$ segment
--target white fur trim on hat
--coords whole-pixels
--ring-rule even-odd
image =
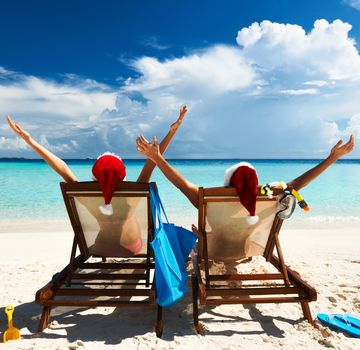
[[[99,208],[102,214],[109,216],[113,215],[113,209],[111,204],[102,204],[104,205],[100,205]]]
[[[253,225],[257,223],[259,221],[259,217],[257,215],[255,216],[248,216],[247,215],[246,220],[249,225]]]
[[[97,157],[97,159],[101,158],[103,156],[110,155],[115,157],[122,161],[122,159],[120,157],[113,153],[109,152],[104,152],[104,153]]]
[[[247,162],[240,162],[232,166],[225,170],[224,185],[224,186],[228,186],[230,185],[230,181],[232,176],[237,169],[242,166],[246,166],[254,170],[256,169],[249,163]]]

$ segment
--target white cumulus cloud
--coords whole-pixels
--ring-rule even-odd
[[[312,77],[318,80],[332,79],[337,80],[360,80],[360,57],[354,41],[348,34],[353,26],[340,20],[336,20],[331,23],[324,19],[315,20],[313,29],[307,33],[300,25],[274,23],[266,20],[260,23],[255,22],[250,26],[239,30],[236,41],[243,49],[244,57],[266,70],[278,70],[306,77]]]
[[[12,150],[18,151],[22,151],[27,149],[27,145],[26,144],[23,140],[15,138],[7,138],[3,136],[0,136],[0,150],[3,151],[14,151]]]
[[[134,61],[133,66],[140,74],[140,78],[136,79],[129,79],[125,88],[128,91],[140,91],[144,93],[158,92],[165,89],[170,93],[185,97],[195,97],[199,98],[211,94],[219,94],[227,92],[240,90],[249,86],[253,81],[255,73],[252,67],[245,62],[240,50],[235,47],[223,46],[215,46],[180,58],[170,59],[162,61],[152,57],[143,57]]]
[[[360,114],[356,114],[351,117],[348,122],[345,131],[346,134],[354,134],[357,139],[360,140]]]
[[[6,71],[1,75],[6,76],[5,80],[0,81],[0,95],[1,105],[0,110],[2,114],[17,114],[30,115],[39,112],[44,115],[58,114],[72,118],[80,117],[93,113],[100,113],[104,108],[113,107],[115,102],[116,93],[109,91],[105,91],[104,85],[98,84],[92,80],[76,78],[72,75],[68,76],[66,80],[61,83],[32,76],[22,75]]]

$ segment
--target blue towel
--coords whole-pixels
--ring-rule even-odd
[[[170,223],[169,222],[157,191],[156,193],[150,188],[150,197],[152,208],[153,221],[155,226],[155,237],[151,244],[154,251],[155,259],[155,271],[156,297],[157,301],[160,306],[168,307],[179,301],[185,294],[188,290],[186,284],[187,278],[186,261],[197,239],[197,235],[190,231]],[[165,218],[166,223],[162,223],[162,212]]]

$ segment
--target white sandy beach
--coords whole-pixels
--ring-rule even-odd
[[[41,307],[34,302],[35,292],[51,279],[52,275],[60,270],[68,263],[73,236],[71,232],[54,232],[58,226],[48,227],[48,232],[12,232],[0,234],[0,269],[1,277],[0,310],[0,334],[7,328],[5,315],[3,311],[6,305],[11,304],[15,305],[14,325],[21,329],[22,339],[4,344],[0,343],[0,349],[186,349],[311,349],[333,348],[338,349],[360,349],[360,339],[352,338],[322,326],[315,328],[303,320],[300,306],[296,304],[271,304],[247,306],[238,305],[220,306],[200,310],[200,319],[205,322],[207,331],[205,336],[196,335],[192,325],[192,307],[190,294],[175,306],[164,311],[165,328],[162,339],[157,339],[153,330],[156,314],[154,309],[131,309],[117,308],[78,309],[60,308],[53,312],[51,326],[42,333],[36,333]],[[360,227],[348,225],[344,228],[314,229],[302,229],[284,228],[280,235],[286,262],[316,288],[318,293],[318,300],[310,304],[313,317],[319,312],[360,314]]]

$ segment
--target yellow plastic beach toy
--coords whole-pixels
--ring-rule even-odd
[[[4,343],[10,340],[14,340],[19,339],[21,338],[19,329],[18,329],[13,326],[12,317],[14,311],[14,307],[10,305],[9,305],[5,307],[5,312],[8,317],[8,329],[4,332],[3,337],[3,341]]]

